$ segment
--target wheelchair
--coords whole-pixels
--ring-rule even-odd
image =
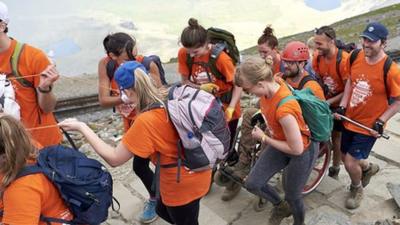
[[[213,171],[213,181],[220,186],[227,186],[234,182],[241,184],[244,188],[244,181],[230,172],[231,171],[226,169],[238,162],[238,152],[234,149],[239,149],[240,144],[241,128],[242,127],[238,126],[232,147],[226,159],[217,164]],[[307,195],[317,188],[326,174],[331,160],[331,142],[320,143],[319,153],[311,173],[306,184],[303,189],[302,194]],[[283,192],[283,187],[285,179],[285,173],[283,172],[278,173],[271,179],[272,185],[276,187],[278,191]],[[259,154],[263,150],[260,143],[257,143],[253,149],[252,148],[251,156],[250,169],[254,166]],[[267,205],[267,200],[257,196],[252,208],[256,211],[263,211]],[[265,126],[265,121],[260,112],[253,116],[251,123],[252,126],[258,125],[260,127]]]

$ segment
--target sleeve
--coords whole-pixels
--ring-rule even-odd
[[[319,68],[318,65],[318,53],[319,52],[315,51],[314,50],[312,64],[312,68],[315,72],[315,73],[319,75],[320,72],[318,68]]]
[[[235,67],[232,60],[229,56],[229,55],[224,52],[223,51],[217,59],[216,64],[217,69],[221,72],[224,77],[225,75],[226,81],[227,83],[231,83],[234,81]]]
[[[320,99],[324,101],[325,101],[324,91],[323,90],[319,83],[315,81],[311,81],[307,82],[304,86],[304,88],[310,88],[314,95]]]
[[[187,63],[187,52],[185,48],[180,48],[178,54],[178,71],[181,76],[188,77],[189,77],[190,73]]]
[[[155,143],[154,138],[151,131],[149,122],[150,119],[147,112],[146,114],[142,114],[138,116],[133,124],[129,129],[122,139],[122,143],[126,146],[128,150],[132,152],[133,154],[143,158],[149,158],[155,151]]]
[[[276,112],[276,120],[278,121],[282,118],[288,115],[291,115],[295,117],[296,119],[296,110],[299,111],[300,107],[300,106],[297,102],[297,101],[293,99],[288,101],[279,107],[278,108]]]
[[[397,64],[396,63],[392,63],[392,65],[388,73],[387,82],[388,88],[390,95],[390,97],[400,97],[400,70]]]
[[[39,224],[39,220],[41,211],[42,198],[41,193],[37,190],[27,185],[20,185],[14,184],[8,187],[4,193],[3,199],[4,209],[4,214],[2,222],[5,224]]]
[[[342,59],[341,62],[339,66],[339,70],[342,81],[345,82],[348,78],[348,74],[349,76],[348,70],[347,63],[349,59],[349,53],[348,53],[344,51],[343,51],[342,55]]]
[[[42,51],[38,49],[33,48],[29,50],[32,52],[30,56],[28,57],[30,57],[31,73],[33,75],[40,74],[46,69],[49,64],[50,66],[50,62],[46,54]],[[40,80],[40,76],[36,76],[35,75],[33,85],[34,83],[34,87],[37,87],[39,84]]]

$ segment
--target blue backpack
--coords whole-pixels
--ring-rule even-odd
[[[113,184],[111,175],[101,163],[94,159],[87,158],[85,154],[68,147],[60,145],[53,145],[40,150],[37,160],[37,164],[24,167],[22,171],[17,176],[17,178],[32,174],[43,173],[58,189],[62,198],[73,214],[74,218],[71,222],[56,218],[51,218],[41,215],[40,220],[49,223],[53,222],[68,224],[81,224],[96,225],[105,221],[108,216],[108,210],[112,203],[113,199],[112,192]]]

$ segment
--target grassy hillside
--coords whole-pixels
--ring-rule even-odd
[[[396,4],[391,6],[390,6],[373,11],[343,20],[335,23],[331,25],[335,30],[338,38],[346,42],[353,42],[358,43],[359,37],[360,34],[368,23],[372,21],[378,21],[385,25],[389,30],[390,35],[389,38],[392,38],[400,35],[400,4]],[[313,31],[309,31],[280,38],[279,39],[279,49],[281,49],[285,46],[288,41],[297,40],[305,42],[307,39],[313,35]],[[249,55],[257,54],[256,46],[249,48],[242,51],[242,54]]]

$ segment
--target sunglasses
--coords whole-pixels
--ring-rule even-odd
[[[328,38],[333,39],[335,39],[330,34],[326,32],[321,29],[315,28],[314,31],[315,34],[320,35],[325,34]]]

